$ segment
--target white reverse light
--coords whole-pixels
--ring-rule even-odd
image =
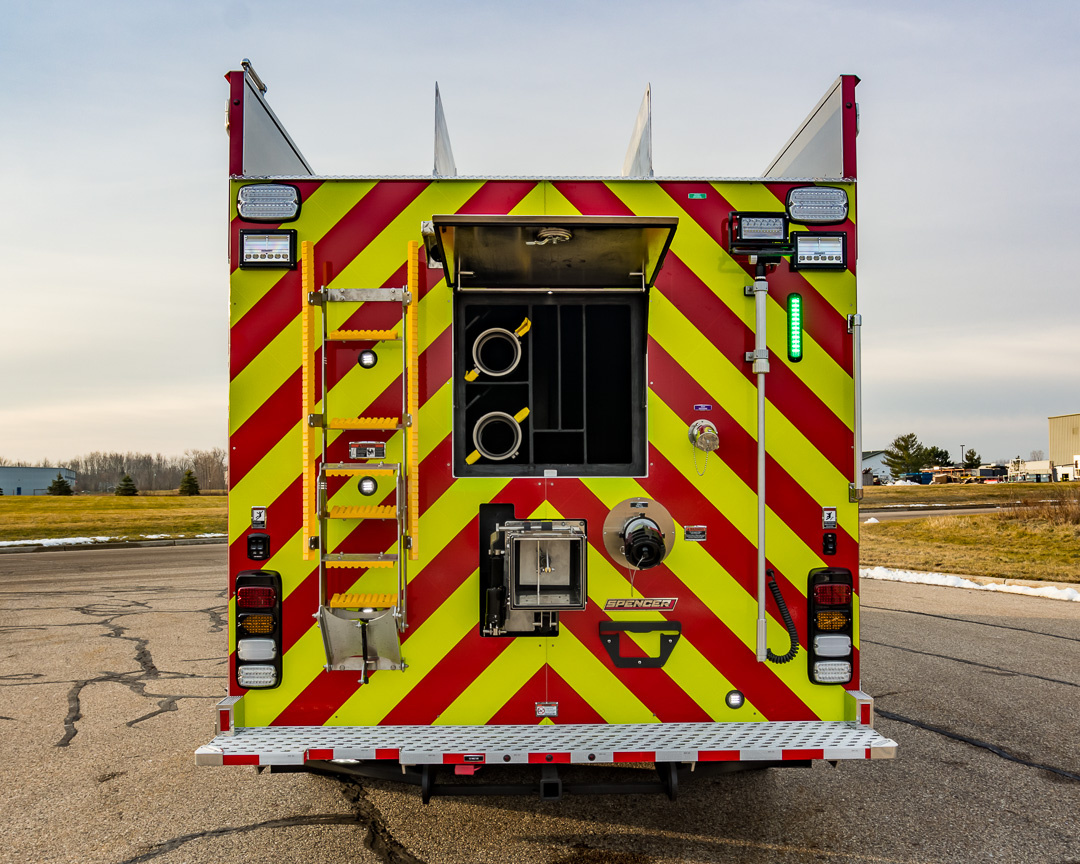
[[[813,642],[814,653],[820,657],[848,657],[851,653],[852,647],[851,638],[846,635],[815,635]]]
[[[841,661],[823,661],[813,663],[813,676],[815,681],[822,684],[835,683],[845,683],[851,680],[852,672],[851,662]]]
[[[277,655],[277,648],[275,640],[271,639],[256,638],[238,640],[236,652],[238,660],[245,661],[270,661],[275,659]]]
[[[263,222],[282,222],[294,220],[298,217],[300,208],[300,198],[298,189],[292,185],[274,184],[255,184],[241,187],[238,192],[237,207],[240,218],[246,221]]]
[[[809,186],[791,189],[788,194],[786,205],[788,215],[791,221],[807,224],[835,224],[843,222],[847,218],[848,206],[848,196],[844,189],[832,187]]]
[[[273,665],[242,665],[237,668],[237,680],[240,687],[247,689],[268,688],[276,686],[277,682],[277,671]]]

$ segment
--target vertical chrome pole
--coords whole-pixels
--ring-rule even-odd
[[[746,359],[753,362],[752,372],[756,374],[757,388],[757,595],[756,658],[758,662],[765,662],[767,655],[766,576],[765,524],[766,518],[766,485],[765,480],[766,464],[765,429],[765,374],[769,372],[766,326],[768,285],[765,273],[765,265],[751,258],[751,263],[757,263],[757,273],[753,287],[745,290],[755,296],[755,351],[746,353]]]
[[[861,408],[862,406],[861,389],[861,314],[848,315],[848,332],[853,335],[854,411],[854,462],[855,466],[854,481],[850,487],[849,502],[859,502],[863,496],[862,435]]]

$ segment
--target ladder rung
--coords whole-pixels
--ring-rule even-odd
[[[326,468],[324,471],[325,476],[329,477],[348,476],[357,476],[361,475],[370,476],[396,476],[397,472],[397,468],[375,467],[367,468],[363,466],[351,466],[347,468]]]
[[[353,430],[397,430],[404,427],[399,418],[391,417],[359,417],[355,418],[333,418],[330,422],[328,428],[332,429]]]
[[[370,554],[330,553],[322,559],[327,568],[391,568],[396,566],[399,557],[395,554]]]
[[[391,608],[396,605],[397,597],[393,594],[376,594],[372,593],[358,594],[339,594],[332,596],[329,604],[330,608]]]
[[[397,329],[389,330],[334,330],[329,332],[327,338],[336,341],[399,341]]]
[[[352,289],[325,288],[322,292],[324,300],[332,302],[375,302],[384,301],[403,302],[406,296],[406,291],[400,288]]]
[[[394,473],[400,471],[400,465],[397,463],[389,463],[381,462],[375,463],[340,462],[336,463],[324,463],[323,468],[327,471],[354,470],[360,473],[384,469]]]
[[[333,519],[397,519],[397,507],[390,505],[366,505],[364,506],[345,506],[329,508],[328,518]]]

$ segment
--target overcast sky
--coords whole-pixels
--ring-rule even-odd
[[[658,175],[757,176],[840,72],[859,74],[859,291],[864,323],[864,447],[879,448],[906,431],[957,455],[962,443],[991,460],[1047,448],[1047,416],[1080,411],[1080,242],[1074,220],[1080,189],[1076,171],[1080,119],[1080,2],[779,2],[410,2],[113,2],[0,2],[0,154],[5,202],[0,209],[0,457],[59,460],[96,449],[179,452],[225,445],[227,435],[226,72],[248,56],[269,88],[268,99],[318,174],[426,174],[432,169],[432,84],[438,79],[461,174],[618,174],[642,92],[653,83],[654,167]]]

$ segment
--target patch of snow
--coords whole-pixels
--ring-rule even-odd
[[[227,536],[225,533],[204,533],[196,535],[197,538],[219,538]]]
[[[879,524],[879,520],[873,517],[869,518],[862,523],[864,524]]]
[[[0,546],[26,546],[33,545],[48,546],[71,545],[84,545],[107,542],[119,538],[104,536],[96,537],[75,537],[21,540],[7,541],[0,541]]]
[[[146,534],[142,535],[139,535],[141,538],[151,540],[164,539],[168,539],[172,536],[168,534],[151,534],[147,535]]]
[[[1080,591],[1072,588],[1058,588],[1051,586],[1036,588],[1024,585],[1011,585],[996,583],[982,584],[959,576],[937,573],[930,573],[896,570],[880,567],[859,570],[862,578],[983,590],[1027,595],[1060,600],[1080,602]]]
[[[925,485],[914,481],[902,480],[896,480],[886,485],[893,486],[916,486]]]

